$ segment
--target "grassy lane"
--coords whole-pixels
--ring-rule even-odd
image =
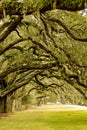
[[[36,109],[32,109],[34,110],[29,110],[15,113],[15,114],[10,115],[6,117],[1,117],[0,120],[0,130],[87,130],[87,110],[80,110],[72,111],[74,110],[70,111],[69,110],[67,111],[56,111],[50,110],[50,111],[43,109],[44,110],[38,109],[40,110]]]

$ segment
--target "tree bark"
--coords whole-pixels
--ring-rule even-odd
[[[6,96],[2,98],[0,98],[0,113],[6,113],[7,111],[6,100],[7,102],[7,96]]]

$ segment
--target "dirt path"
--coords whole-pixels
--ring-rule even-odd
[[[39,110],[45,110],[43,109],[48,110],[52,110],[55,111],[53,110],[58,111],[65,111],[70,110],[68,111],[73,110],[87,110],[87,107],[85,106],[72,105],[68,105],[56,104],[51,104],[47,105],[43,105],[39,107],[36,108]]]
[[[37,106],[32,106],[28,108],[27,110],[23,110],[23,113],[25,111],[26,112],[26,111],[33,111],[34,110],[34,111],[72,111],[72,110],[87,110],[87,107],[86,106],[78,106],[78,105],[47,104],[47,105],[42,105],[42,106],[39,106],[37,107]],[[12,114],[13,114],[13,113],[2,113],[2,114],[0,114],[0,120],[2,117],[6,117]],[[20,113],[21,111],[19,111]],[[16,113],[14,112],[14,113]]]

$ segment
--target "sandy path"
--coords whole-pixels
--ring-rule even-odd
[[[43,105],[39,107],[36,108],[39,110],[45,110],[43,109],[48,110],[62,111],[65,111],[70,110],[68,111],[73,110],[87,110],[87,107],[85,106],[72,105],[68,105],[56,104],[51,104],[47,105]]]

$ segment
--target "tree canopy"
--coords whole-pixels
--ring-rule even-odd
[[[49,93],[53,93],[57,95],[62,93],[67,100],[71,100],[71,97],[68,93],[68,96],[65,95],[66,91],[73,95],[72,91],[81,96],[83,100],[87,100],[87,95],[86,91],[87,87],[87,60],[86,62],[87,54],[86,56],[87,46],[86,44],[87,40],[87,25],[85,24],[87,20],[78,13],[78,11],[86,7],[86,1],[84,0],[31,0],[18,1],[16,0],[2,0],[0,6],[0,99],[5,98],[20,88],[24,88],[27,84],[31,83],[33,87],[29,88],[27,93],[33,91],[31,90],[36,90],[39,96],[39,99],[44,97],[49,94]]]
[[[31,0],[33,1],[29,0],[6,0],[8,1],[2,0],[0,3],[1,3],[0,8],[0,15],[2,18],[3,14],[3,9],[7,10],[6,11],[6,14],[13,15],[20,15],[25,13],[26,14],[30,14],[36,11],[36,10],[40,10],[38,11],[43,12],[49,10],[56,9],[60,9],[72,11],[77,11],[85,8],[85,2],[87,1],[83,0],[48,0],[50,1],[46,0]]]

